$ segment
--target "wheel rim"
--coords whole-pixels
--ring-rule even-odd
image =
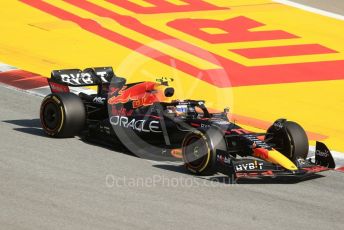
[[[192,136],[194,137],[189,138],[185,144],[185,149],[184,160],[188,165],[190,167],[194,169],[198,169],[202,168],[207,160],[208,156],[208,149],[206,141],[202,138],[197,136]]]
[[[43,114],[43,118],[44,126],[50,130],[54,130],[58,128],[61,120],[61,116],[59,108],[56,104],[52,102],[48,102],[44,107]]]

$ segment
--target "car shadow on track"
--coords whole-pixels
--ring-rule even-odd
[[[176,160],[176,158],[170,157],[164,156],[166,157],[159,156],[158,154],[145,157],[141,157],[129,150],[126,146],[119,142],[111,143],[105,141],[101,141],[97,139],[86,139],[82,136],[80,136],[80,141],[84,142],[83,143],[103,148],[133,157],[151,161],[160,162],[170,162],[168,163],[174,162],[178,162],[181,164],[181,160]],[[189,172],[185,170],[184,172]]]
[[[1,121],[3,122],[11,124],[18,126],[22,126],[18,128],[13,128],[13,130],[29,134],[43,137],[47,137],[44,133],[44,132],[41,128],[40,119],[20,119],[16,120],[5,120]]]
[[[295,184],[303,181],[315,179],[325,177],[319,174],[313,174],[313,175],[303,179],[293,178],[274,178],[252,179],[246,179],[242,178],[238,180],[233,179],[229,176],[221,174],[217,174],[213,176],[202,177],[204,176],[196,176],[194,177],[212,182],[227,184],[291,184]],[[33,135],[49,138],[44,132],[41,127],[40,119],[19,119],[17,120],[3,120],[3,122],[15,125],[20,127],[12,129],[14,130],[28,134]],[[153,158],[151,159],[145,159],[155,161],[157,162],[151,166],[161,169],[183,174],[188,175],[193,175],[183,166],[181,162],[177,162],[176,164],[171,164],[172,158],[166,158],[166,161],[161,161],[161,158],[157,159]],[[104,148],[134,157],[139,157],[127,149],[124,145],[120,144],[111,144],[94,140],[86,140],[80,136],[80,140],[86,144],[98,146]],[[167,160],[170,163],[166,163]],[[158,163],[161,162],[161,164]]]
[[[113,151],[119,152],[119,153],[128,155],[133,157],[137,157],[136,155],[131,152],[123,145],[119,143],[118,144],[110,143],[105,142],[93,139],[92,140],[88,139],[86,139],[82,136],[79,136],[80,140],[81,141],[86,144],[94,146],[98,146],[98,147],[107,149]]]
[[[312,174],[302,178],[298,177],[290,177],[292,176],[284,177],[278,177],[272,178],[268,177],[264,178],[242,178],[236,179],[231,176],[219,173],[212,176],[199,176],[194,174],[187,170],[182,161],[177,159],[173,157],[166,157],[162,158],[159,156],[156,158],[143,158],[139,156],[127,149],[122,143],[112,144],[101,142],[94,140],[92,141],[81,138],[80,140],[87,144],[98,146],[104,148],[134,157],[143,159],[144,160],[150,160],[155,162],[151,165],[153,167],[186,175],[191,175],[197,178],[213,182],[228,184],[295,184],[306,181],[311,180],[317,179],[326,177],[320,174]]]

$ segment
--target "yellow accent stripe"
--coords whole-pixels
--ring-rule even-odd
[[[286,169],[293,171],[294,171],[298,169],[294,163],[285,156],[279,152],[275,150],[270,150],[268,154],[268,158],[266,160],[272,163],[280,165]]]

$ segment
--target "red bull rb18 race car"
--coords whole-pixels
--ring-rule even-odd
[[[115,75],[111,67],[100,67],[98,68],[54,70],[48,80],[52,93],[45,97],[40,107],[40,118],[43,129],[48,136],[60,138],[74,137],[78,135],[87,140],[96,140],[106,143],[122,144],[132,152],[142,158],[179,159],[183,161],[187,169],[194,174],[205,175],[211,175],[219,172],[237,178],[293,177],[302,178],[315,173],[335,168],[335,163],[329,150],[322,142],[316,142],[315,159],[307,158],[309,150],[308,138],[303,128],[295,122],[284,119],[278,119],[263,133],[251,132],[230,121],[228,117],[229,109],[219,113],[209,112],[203,100],[171,100],[175,90],[166,79],[159,79],[155,82],[148,81],[127,84],[126,79]],[[97,93],[91,94],[79,93],[77,94],[70,92],[70,87],[79,87],[82,86],[97,86]]]

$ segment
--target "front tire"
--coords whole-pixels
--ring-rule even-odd
[[[274,148],[283,154],[295,163],[296,163],[298,159],[306,159],[308,154],[309,148],[309,143],[307,135],[303,128],[297,123],[292,121],[288,121],[281,119],[275,122],[267,131],[267,134],[265,138],[268,143],[272,143],[274,146]]]
[[[84,128],[86,119],[86,113],[84,105],[81,99],[77,95],[70,93],[54,93],[50,94],[44,98],[41,104],[40,113],[40,119],[44,132],[48,135],[52,137],[58,137],[62,138],[73,137],[79,134],[82,129]]]
[[[217,127],[212,127],[205,132],[196,130],[186,135],[182,143],[182,152],[183,160],[187,169],[191,172],[195,174],[202,175],[212,175],[217,172],[216,163],[216,151],[221,150],[226,151],[227,147],[224,137],[223,133]]]

